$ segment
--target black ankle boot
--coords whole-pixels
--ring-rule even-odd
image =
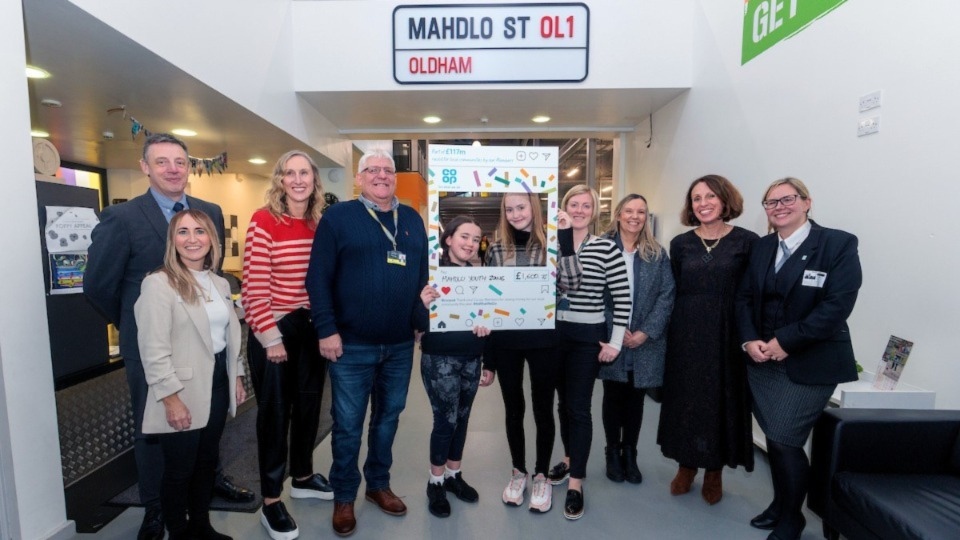
[[[642,481],[642,474],[639,469],[637,463],[637,449],[634,447],[628,447],[624,445],[622,455],[623,467],[626,481],[633,484],[640,484]]]
[[[619,483],[623,482],[625,479],[625,473],[621,462],[620,449],[619,445],[615,446],[608,446],[605,448],[606,460],[606,475],[611,481]]]

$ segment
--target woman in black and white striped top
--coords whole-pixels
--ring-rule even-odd
[[[619,249],[613,241],[590,234],[590,227],[598,220],[599,200],[597,193],[585,185],[577,185],[570,189],[563,199],[561,207],[570,216],[577,253],[583,269],[583,276],[579,289],[566,292],[558,307],[557,327],[561,342],[560,352],[562,379],[558,387],[561,435],[567,457],[555,469],[569,468],[569,484],[564,510],[565,517],[574,521],[582,516],[584,507],[582,481],[586,474],[586,465],[592,439],[591,401],[594,386],[601,363],[610,363],[619,355],[630,313],[630,292],[626,265]],[[608,335],[604,314],[604,294],[609,294],[613,303],[613,331]]]

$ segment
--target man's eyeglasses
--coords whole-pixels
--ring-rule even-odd
[[[794,194],[775,199],[770,199],[762,201],[762,206],[766,209],[773,209],[777,207],[778,203],[785,207],[792,206],[797,200],[799,198],[799,194]]]
[[[391,168],[379,167],[367,167],[361,171],[375,176],[380,174],[382,172],[387,175],[390,176],[397,174],[395,170]]]

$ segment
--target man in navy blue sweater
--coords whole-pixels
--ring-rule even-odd
[[[427,329],[427,313],[418,297],[428,278],[428,255],[425,230],[421,216],[411,208],[400,204],[395,196],[397,179],[393,157],[380,149],[366,154],[359,160],[357,182],[361,189],[360,199],[332,205],[320,220],[313,244],[306,281],[321,354],[329,360],[333,414],[332,443],[333,463],[328,477],[334,489],[335,504],[332,522],[335,533],[345,537],[355,530],[354,502],[361,482],[358,459],[367,403],[372,402],[367,458],[362,471],[366,480],[366,498],[390,515],[405,515],[406,505],[390,490],[392,447],[401,411],[405,408],[415,337]]]

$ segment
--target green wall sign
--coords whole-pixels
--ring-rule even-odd
[[[815,20],[825,15],[847,0],[744,0],[744,17],[741,66],[776,44],[800,32]]]

